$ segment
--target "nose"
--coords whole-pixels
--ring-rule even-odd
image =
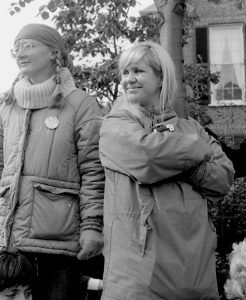
[[[25,55],[24,51],[22,47],[21,46],[16,54],[16,57],[21,57],[25,56]]]
[[[126,81],[129,82],[135,82],[136,81],[136,77],[134,73],[135,72],[129,72],[126,78]]]
[[[28,297],[27,299],[25,295],[24,294],[24,293],[20,293],[20,295],[19,293],[16,299],[21,300],[23,300],[32,299]]]

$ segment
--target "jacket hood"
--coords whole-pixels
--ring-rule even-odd
[[[149,108],[147,108],[134,104],[128,102],[126,96],[122,96],[116,100],[109,114],[112,115],[116,115],[121,114],[121,111],[126,111],[132,115],[133,115],[139,119],[140,123],[143,122],[146,118],[151,120],[155,123],[164,122],[168,121],[172,119],[173,124],[177,122],[177,115],[175,111],[170,108],[170,107],[165,110],[165,113],[161,113],[159,114],[155,112]]]

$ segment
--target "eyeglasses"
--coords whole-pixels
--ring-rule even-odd
[[[25,43],[15,45],[10,51],[11,51],[11,55],[15,58],[16,58],[20,51],[21,50],[24,55],[29,55],[32,51],[35,48],[42,45],[41,43],[39,44],[35,44],[31,42],[23,42]]]

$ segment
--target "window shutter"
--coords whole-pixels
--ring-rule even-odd
[[[207,27],[197,27],[195,31],[196,35],[196,60],[198,63],[200,62],[198,58],[199,57],[201,57],[203,63],[208,63],[208,40],[207,31]]]

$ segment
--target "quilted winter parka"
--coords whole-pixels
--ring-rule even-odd
[[[103,210],[104,172],[99,159],[98,149],[99,129],[101,125],[101,116],[100,109],[95,100],[86,93],[76,88],[63,101],[59,106],[36,109],[26,109],[19,106],[16,100],[9,104],[3,102],[0,107],[0,139],[1,159],[0,168],[1,172],[0,191],[0,247],[14,246],[24,251],[40,253],[62,254],[76,256],[80,249],[79,240],[80,230],[87,229],[98,229],[99,224],[93,222],[93,216],[102,218]]]
[[[103,300],[212,300],[219,299],[217,287],[215,264],[216,234],[215,229],[208,215],[208,201],[215,203],[223,198],[230,189],[234,176],[234,170],[231,162],[222,151],[218,142],[207,134],[203,128],[193,119],[178,118],[173,111],[166,112],[164,124],[168,130],[161,132],[151,130],[158,120],[153,118],[151,114],[143,111],[141,117],[137,116],[129,107],[129,103],[125,107],[123,98],[118,101],[123,104],[114,106],[111,112],[103,122],[100,133],[100,142],[99,146],[101,160],[106,172],[104,211],[105,262]]]

